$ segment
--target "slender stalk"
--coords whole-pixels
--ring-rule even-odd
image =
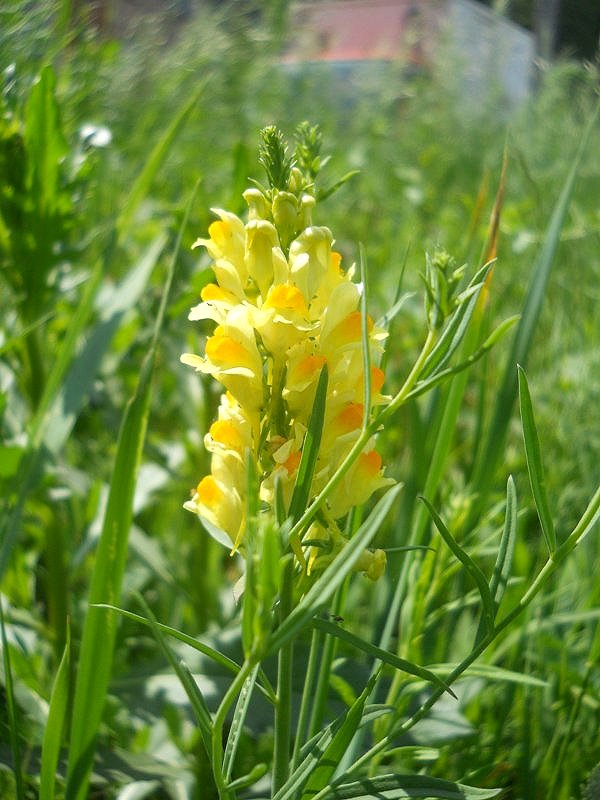
[[[291,762],[291,771],[295,769],[299,761],[299,756],[301,747],[308,738],[306,734],[309,718],[314,697],[314,687],[320,660],[320,653],[323,645],[324,633],[314,628],[312,633],[310,649],[299,714]]]
[[[46,372],[44,359],[42,357],[42,352],[39,334],[40,330],[36,328],[25,337],[25,341],[29,365],[30,381],[30,391],[31,403],[33,410],[37,409],[43,394],[46,380]]]
[[[573,734],[577,718],[581,709],[592,671],[596,666],[589,660],[582,682],[579,693],[572,708],[568,721],[567,729],[562,738],[560,749],[554,763],[552,775],[548,791],[548,797],[555,797],[562,767],[569,747],[574,739]]]
[[[278,656],[277,702],[275,711],[274,749],[272,787],[273,796],[283,785],[289,776],[292,715],[292,678],[293,656],[293,638],[281,647]],[[279,611],[280,624],[288,617],[293,608],[293,559],[289,557],[283,569]]]

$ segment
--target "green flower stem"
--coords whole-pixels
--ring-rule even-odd
[[[320,655],[325,634],[315,628],[312,633],[310,649],[299,714],[291,762],[291,770],[293,771],[299,763],[299,756],[301,747],[308,738],[306,734],[314,696],[314,687],[320,662]]]
[[[416,384],[426,360],[434,346],[437,339],[437,334],[434,330],[430,330],[422,349],[415,363],[404,384],[400,390],[385,409],[380,412],[377,418],[378,424],[384,424],[386,420],[390,417],[401,407]]]
[[[273,762],[272,791],[273,795],[283,786],[289,776],[292,717],[292,678],[293,656],[293,639],[291,639],[280,648],[278,658],[277,703],[275,707],[274,749]],[[293,582],[294,574],[293,569],[294,563],[292,557],[288,557],[283,569],[279,609],[279,616],[280,624],[287,618],[293,609]]]
[[[235,793],[228,788],[223,770],[223,729],[228,712],[242,689],[246,680],[254,668],[255,664],[252,660],[248,659],[244,663],[230,686],[216,712],[213,724],[211,761],[214,778],[220,800],[235,800]]]
[[[37,327],[29,333],[25,338],[29,367],[30,386],[29,384],[32,408],[36,411],[39,405],[44,391],[46,380],[46,374],[45,363],[42,354],[40,338],[40,331]]]
[[[600,518],[600,485],[578,524],[565,541],[547,561],[519,602],[480,642],[476,644],[471,652],[444,680],[446,686],[451,686],[513,621],[522,613],[547,583],[552,575],[571,552],[585,537]],[[408,731],[428,713],[442,695],[445,690],[436,687],[430,696],[410,718],[394,728],[367,751],[341,776],[336,780],[335,785],[346,781],[363,767],[370,764],[375,757],[382,753],[396,741],[398,736]],[[312,800],[322,800],[331,790],[331,786],[316,794]]]
[[[274,358],[272,368],[273,372],[269,414],[269,429],[284,437],[286,433],[285,406],[283,399],[283,391],[285,384],[286,368],[284,359],[278,358]]]

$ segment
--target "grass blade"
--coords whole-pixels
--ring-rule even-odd
[[[236,662],[193,637],[183,632],[171,627],[155,621],[153,626],[149,619],[133,612],[118,607],[113,605],[102,603],[97,603],[96,607],[110,610],[118,613],[125,617],[138,622],[149,627],[156,626],[161,633],[165,633],[173,638],[178,640],[210,658],[223,667],[236,674],[240,671],[240,667]]]
[[[54,800],[56,773],[59,757],[68,702],[70,681],[70,634],[67,628],[67,639],[63,655],[58,668],[51,695],[48,717],[42,747],[39,800]]]
[[[487,436],[474,469],[473,485],[478,494],[478,501],[474,506],[469,522],[472,526],[485,503],[494,478],[496,469],[504,443],[518,387],[515,369],[516,364],[526,365],[528,354],[537,324],[570,202],[577,174],[582,163],[584,154],[600,113],[599,102],[583,135],[549,222],[539,254],[533,266],[532,275],[519,324],[516,330],[497,397]]]
[[[258,673],[259,665],[256,665],[252,672],[246,680],[238,697],[235,708],[225,749],[223,763],[223,771],[228,782],[231,778],[234,762],[239,742],[252,696]]]
[[[495,609],[493,598],[485,576],[479,567],[471,558],[460,546],[449,531],[438,514],[429,501],[422,496],[421,499],[426,506],[440,534],[452,552],[456,557],[464,566],[475,582],[479,591],[483,608],[483,618],[488,632],[492,630],[494,625]]]
[[[496,614],[500,605],[509,579],[516,540],[517,514],[518,514],[516,490],[513,477],[509,476],[507,483],[507,492],[505,521],[497,558],[490,583],[490,589],[494,602]]]
[[[134,184],[124,204],[116,224],[120,239],[133,223],[134,216],[142,200],[149,192],[152,182],[165,159],[175,139],[191,112],[196,106],[205,88],[206,81],[202,81],[192,95],[183,105],[163,135],[154,147],[141,172]]]
[[[363,691],[345,714],[341,725],[334,735],[329,745],[325,748],[312,771],[301,796],[301,800],[310,800],[323,786],[327,786],[332,778],[336,768],[347,749],[362,720],[365,705],[380,675],[374,674]]]
[[[311,622],[313,627],[346,642],[357,649],[397,669],[432,683],[456,697],[453,691],[436,675],[427,669],[399,657],[394,654],[360,638],[330,621],[316,616]]]
[[[551,556],[556,550],[556,534],[549,508],[539,441],[527,379],[524,370],[518,364],[518,380],[520,411],[524,443],[529,477],[536,508],[548,550]]]
[[[22,768],[21,750],[19,739],[19,729],[17,715],[17,707],[15,701],[13,679],[9,647],[6,632],[3,600],[0,596],[0,629],[2,645],[4,673],[4,689],[6,697],[6,704],[9,729],[10,748],[13,762],[13,771],[15,780],[16,800],[25,800],[25,795]]]
[[[481,789],[423,775],[402,775],[391,774],[371,778],[367,778],[351,783],[338,786],[323,794],[319,794],[319,800],[376,800],[376,798],[386,798],[386,800],[403,800],[407,798],[418,798],[430,800],[485,800],[496,797],[501,793],[502,789]]]

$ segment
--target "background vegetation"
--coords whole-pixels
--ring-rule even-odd
[[[276,65],[277,15],[258,20],[227,6],[198,12],[176,31],[160,17],[140,19],[134,34],[108,39],[83,22],[74,26],[68,4],[10,2],[0,12],[0,51],[3,79],[0,127],[0,477],[3,500],[0,559],[3,616],[3,702],[0,708],[0,797],[37,797],[45,763],[39,764],[53,685],[70,705],[95,559],[115,457],[117,432],[128,400],[148,405],[147,434],[135,491],[122,597],[104,598],[139,612],[131,592],[141,593],[157,618],[234,656],[240,647],[233,588],[240,569],[181,507],[189,489],[208,468],[201,440],[214,414],[217,391],[178,363],[181,351],[198,350],[197,332],[186,318],[209,274],[207,257],[189,247],[209,227],[212,206],[243,212],[241,194],[249,176],[258,178],[257,131],[273,121],[288,133],[304,118],[322,125],[331,182],[353,168],[361,172],[320,207],[318,223],[331,227],[346,264],[357,260],[360,241],[368,253],[372,315],[382,315],[392,303],[401,271],[411,296],[394,324],[385,385],[398,388],[424,336],[421,274],[427,252],[442,247],[474,272],[485,241],[505,149],[508,157],[498,250],[484,326],[521,312],[552,213],[596,102],[597,69],[568,61],[547,68],[537,95],[510,112],[493,92],[475,105],[466,104],[444,57],[426,74],[408,77],[400,64],[382,74],[358,73],[344,79],[326,69],[289,69]],[[573,798],[599,759],[598,726],[600,718],[598,538],[592,535],[515,625],[485,655],[485,665],[528,677],[489,680],[483,668],[460,682],[460,702],[441,701],[397,756],[403,768],[484,786],[505,786],[508,798]],[[544,459],[551,512],[560,540],[571,530],[597,487],[600,458],[600,331],[597,320],[600,279],[600,156],[597,133],[581,163],[526,361]],[[213,797],[206,759],[180,684],[149,631],[132,619],[119,622],[90,797]],[[546,558],[529,488],[518,417],[514,408],[496,465],[482,480],[481,452],[510,350],[510,336],[471,370],[435,500],[450,529],[482,564],[492,566],[507,478],[512,473],[521,503],[513,574],[508,590],[517,598]],[[459,662],[477,624],[470,584],[435,539],[439,553],[404,605],[400,643],[423,664]],[[381,439],[389,474],[407,485],[402,506],[378,536],[378,547],[402,544],[415,520],[415,497],[423,491],[438,432],[430,429],[442,393],[426,403],[412,402]],[[352,583],[346,614],[350,629],[371,639],[385,627],[391,592],[403,560],[396,554],[381,584]],[[356,677],[368,671],[355,652],[341,648],[330,690],[330,713],[354,697]],[[266,710],[259,705],[249,715],[239,754],[245,772],[268,750],[271,729]],[[213,662],[181,648],[212,709],[225,688],[225,675]],[[173,253],[176,267],[156,352],[152,338]],[[66,746],[59,760],[57,797],[64,786],[69,723],[52,729]],[[152,389],[138,385],[146,354],[156,357]],[[121,525],[129,529],[124,486]],[[71,667],[60,666],[67,641]]]

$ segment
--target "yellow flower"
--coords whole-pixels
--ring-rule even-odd
[[[245,525],[244,505],[237,490],[218,481],[211,474],[203,478],[198,484],[191,500],[184,504],[184,508],[206,519],[229,536],[235,550],[239,546]]]
[[[212,375],[224,385],[238,401],[252,410],[258,410],[263,405],[263,362],[256,343],[254,330],[248,319],[248,309],[243,306],[236,306],[229,311],[223,324],[217,326],[213,335],[206,341],[206,354],[205,358],[192,354],[185,354],[181,356],[182,363],[192,366],[199,372]]]
[[[287,284],[278,284],[270,287],[263,305],[253,313],[252,320],[267,350],[275,356],[281,356],[294,344],[306,337],[307,333],[314,327],[308,321],[308,310],[302,294],[295,286]]]
[[[333,490],[328,501],[332,516],[336,519],[342,517],[354,506],[364,504],[374,492],[379,489],[394,483],[392,479],[384,477],[382,467],[382,458],[374,449],[362,453],[347,472],[338,486]]]
[[[265,298],[273,281],[275,270],[275,261],[280,262],[278,251],[275,255],[273,250],[279,250],[279,241],[276,229],[272,223],[264,220],[250,220],[246,226],[246,238],[245,261],[248,273],[254,282],[263,298]]]
[[[301,291],[307,304],[311,302],[328,271],[331,261],[331,252],[332,236],[330,230],[324,227],[309,227],[298,236],[290,245],[289,257],[291,278],[293,282]]]

